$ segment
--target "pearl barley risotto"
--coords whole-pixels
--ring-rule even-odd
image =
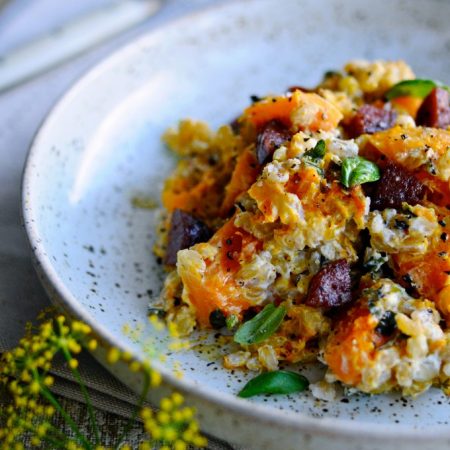
[[[164,142],[180,157],[176,168],[165,183],[162,199],[165,208],[155,252],[165,263],[168,272],[161,298],[167,320],[174,322],[184,336],[198,328],[223,329],[239,350],[223,358],[225,368],[276,373],[280,363],[319,361],[328,368],[322,386],[338,382],[349,388],[368,393],[400,391],[405,395],[417,395],[434,385],[450,393],[450,122],[449,92],[446,86],[434,80],[418,79],[405,62],[351,61],[340,71],[327,72],[317,88],[290,87],[285,94],[256,97],[237,119],[213,132],[204,122],[184,120],[164,134]]]

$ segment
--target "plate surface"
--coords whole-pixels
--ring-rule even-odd
[[[148,35],[120,51],[87,74],[56,106],[36,137],[28,159],[24,177],[23,202],[25,222],[38,267],[52,298],[70,313],[86,321],[103,339],[144,359],[152,347],[167,353],[167,339],[146,322],[147,303],[159,293],[163,272],[151,252],[158,211],[133,209],[131,200],[136,194],[158,199],[163,180],[175,163],[159,140],[163,131],[183,117],[204,119],[215,127],[229,121],[247,105],[249,96],[281,92],[289,85],[315,85],[324,71],[341,67],[347,60],[357,58],[406,59],[420,76],[450,81],[450,1],[394,0],[387,2],[322,0],[285,1],[251,0],[223,4],[177,22]],[[345,401],[327,402],[315,400],[310,394],[240,400],[233,396],[252,374],[226,372],[221,365],[220,350],[208,339],[187,352],[169,354],[166,364],[156,362],[167,384],[186,392],[199,409],[205,429],[223,438],[256,448],[287,448],[320,449],[332,446],[336,449],[444,449],[450,446],[450,401],[435,389],[414,400],[391,396],[354,396]],[[118,375],[133,388],[133,378],[123,370]],[[174,367],[183,369],[184,379],[174,377]],[[312,379],[319,377],[318,370],[305,369]]]

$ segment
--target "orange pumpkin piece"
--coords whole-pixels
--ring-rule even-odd
[[[435,252],[424,255],[415,255],[407,253],[400,253],[392,256],[398,268],[398,273],[400,277],[411,277],[414,286],[422,296],[434,300],[439,292],[445,285],[448,278],[446,271],[450,271],[450,260],[445,260]]]
[[[383,339],[374,331],[377,325],[377,321],[370,313],[367,307],[361,305],[357,305],[348,311],[338,322],[335,327],[335,331],[330,337],[325,348],[324,356],[326,363],[338,380],[349,385],[357,385],[361,380],[361,373],[363,368],[367,366],[369,361],[373,359],[376,348],[383,343]]]
[[[305,212],[313,214],[320,212],[327,216],[341,217],[347,219],[353,217],[358,224],[362,223],[366,209],[365,197],[360,186],[347,190],[343,190],[338,182],[331,184],[331,188],[325,191],[321,189],[320,176],[314,168],[310,167],[306,167],[291,177],[286,185],[286,191],[296,194],[301,201]]]
[[[414,254],[405,252],[392,255],[395,271],[400,283],[407,287],[413,286],[418,292],[422,296],[435,302],[438,308],[443,315],[450,319],[450,310],[447,306],[447,298],[448,289],[443,291],[449,283],[450,279],[450,234],[443,232],[442,236],[445,240],[440,240],[427,254]]]
[[[416,97],[406,96],[402,96],[391,100],[391,104],[395,107],[395,109],[406,111],[408,114],[414,118],[416,117],[418,109],[419,109],[423,101],[423,99]]]
[[[247,232],[234,226],[232,218],[212,237],[208,244],[198,244],[194,249],[199,246],[211,244],[219,250],[211,259],[203,258],[205,265],[201,270],[188,258],[183,257],[189,253],[183,254],[179,253],[177,269],[184,286],[183,297],[194,307],[196,316],[200,325],[204,327],[210,327],[209,316],[215,310],[219,308],[226,317],[233,314],[241,318],[243,311],[251,306],[248,300],[244,297],[236,280],[235,276],[241,267],[241,263],[249,261],[254,253],[262,249],[261,243]]]
[[[267,182],[260,180],[252,185],[248,192],[251,198],[255,200],[259,209],[264,214],[264,221],[267,223],[274,223],[279,217],[282,223],[288,223],[289,215],[281,217],[283,213],[279,210],[286,204],[286,195],[283,184]]]
[[[429,191],[427,196],[428,200],[429,200],[439,206],[446,206],[450,205],[450,181],[444,181],[433,176],[425,171],[421,171],[415,174],[416,178],[423,183],[427,187]]]
[[[339,109],[330,102],[317,94],[313,93],[306,93],[298,90],[292,95],[295,107],[291,115],[291,120],[295,129],[299,130],[320,131],[318,130],[329,131],[335,129],[343,118],[343,116]]]
[[[444,155],[447,149],[450,145],[450,132],[440,129],[420,127],[412,128],[405,128],[398,126],[393,127],[393,128],[375,133],[368,138],[370,143],[380,152],[390,159],[411,170],[416,169],[414,158],[405,158],[406,155],[411,154],[416,150],[422,148],[430,147],[437,153],[438,157]]]
[[[321,179],[316,169],[309,167],[305,167],[305,168],[291,176],[286,185],[286,191],[297,195],[299,199],[304,200],[303,208],[315,210],[320,208],[320,200],[315,202],[314,201],[317,196],[320,195],[320,181]]]
[[[446,319],[447,326],[450,326],[450,285],[446,285],[437,295],[435,301],[436,305],[438,309],[443,315]]]
[[[253,147],[244,150],[239,156],[237,160],[236,165],[232,174],[231,179],[225,189],[225,197],[221,207],[221,216],[226,218],[234,204],[237,197],[248,190],[250,187],[256,180],[261,168],[257,162],[254,149]]]
[[[187,212],[191,212],[192,211],[201,204],[207,194],[216,182],[215,178],[211,172],[205,172],[199,182],[193,185],[191,180],[180,177],[176,178],[171,178],[167,181],[162,194],[162,198],[163,206],[170,212],[176,209],[180,209]]]
[[[258,129],[271,120],[278,120],[288,126],[293,125],[296,130],[305,130],[316,131],[320,130],[329,131],[335,128],[343,117],[342,113],[330,102],[317,94],[313,93],[305,93],[297,89],[290,97],[269,97],[252,105],[245,110],[241,120],[248,120]]]
[[[245,110],[241,120],[248,120],[258,129],[270,121],[274,120],[278,120],[288,126],[292,125],[291,124],[290,116],[295,106],[293,101],[293,97],[268,97],[261,101],[254,103]]]

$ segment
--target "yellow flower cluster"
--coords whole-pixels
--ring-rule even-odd
[[[6,389],[10,397],[10,404],[0,412],[0,450],[24,449],[24,435],[30,436],[31,445],[47,448],[74,450],[84,449],[93,450],[106,450],[110,448],[126,450],[131,448],[125,441],[127,436],[121,436],[114,447],[105,447],[101,445],[101,438],[89,395],[79,372],[77,355],[84,349],[95,350],[98,342],[93,338],[90,327],[79,321],[68,322],[63,315],[47,320],[36,329],[29,325],[24,338],[20,341],[18,347],[0,356],[0,386]],[[206,446],[206,439],[200,434],[198,425],[194,417],[194,409],[183,406],[184,400],[181,395],[175,394],[162,400],[159,412],[153,412],[147,408],[142,408],[144,402],[150,388],[160,386],[161,376],[146,363],[134,360],[131,354],[112,347],[107,355],[107,360],[111,365],[120,361],[127,364],[131,371],[141,373],[143,381],[143,389],[130,424],[137,418],[139,411],[150,439],[140,444],[141,450],[152,449],[156,443],[163,449],[184,450],[190,445],[201,447]],[[79,430],[78,426],[53,395],[50,389],[55,380],[49,373],[53,360],[57,354],[62,354],[79,385],[86,402],[92,431],[93,439],[89,439]],[[52,418],[55,413],[59,414],[71,428],[74,437],[70,439],[52,424]]]
[[[18,449],[23,448],[22,438],[24,434],[30,434],[32,445],[39,446],[45,444],[60,448],[82,448],[75,441],[71,441],[52,425],[50,420],[56,411],[60,412],[61,407],[49,389],[55,380],[49,373],[55,354],[62,353],[66,359],[70,368],[75,371],[78,365],[78,360],[74,357],[81,352],[83,346],[93,350],[98,345],[95,339],[90,338],[91,330],[87,325],[76,321],[68,324],[64,316],[60,316],[42,323],[35,334],[31,326],[27,327],[25,337],[20,340],[18,347],[2,356],[0,360],[0,384],[4,386],[10,394],[11,402],[4,412],[4,428],[0,429],[0,449]]]
[[[163,398],[160,403],[160,408],[157,413],[148,408],[143,408],[141,412],[141,417],[144,422],[144,428],[154,441],[160,444],[160,450],[186,450],[190,444],[197,448],[202,448],[206,446],[207,440],[199,432],[199,427],[194,417],[195,413],[194,408],[187,407],[183,407],[184,399],[181,394],[175,393],[170,397]],[[139,450],[151,450],[152,448],[149,443],[142,443]]]
[[[201,435],[199,431],[199,426],[195,418],[195,409],[184,406],[184,399],[182,395],[178,393],[174,393],[169,397],[163,398],[160,403],[159,411],[154,411],[147,407],[140,408],[140,416],[144,423],[144,428],[151,439],[140,444],[139,450],[152,450],[156,443],[161,450],[186,450],[191,444],[197,448],[202,448],[206,446],[207,442],[206,438]],[[107,355],[107,360],[109,364],[114,364],[120,361],[128,363],[130,368],[134,372],[140,372],[144,377],[144,388],[140,404],[145,398],[148,387],[157,387],[161,382],[161,377],[159,373],[152,369],[147,362],[140,362],[132,359],[131,355],[116,348],[111,348]],[[120,450],[125,450],[129,447],[125,445]]]
[[[133,359],[131,354],[127,352],[121,352],[118,348],[112,347],[109,351],[107,355],[107,362],[111,365],[118,363],[120,361],[127,363],[129,368],[132,372],[140,372],[144,377],[146,379],[144,383],[145,385],[147,381],[147,384],[151,387],[158,387],[161,383],[161,375],[156,371],[152,369],[150,365],[147,361],[141,362]]]

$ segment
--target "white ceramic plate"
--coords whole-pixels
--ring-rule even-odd
[[[87,74],[57,105],[35,139],[25,170],[23,195],[25,223],[40,271],[52,298],[67,311],[89,323],[104,340],[144,358],[152,345],[164,351],[165,339],[146,323],[147,302],[160,291],[162,272],[151,253],[157,212],[133,209],[129,200],[135,195],[159,196],[162,182],[174,163],[159,140],[164,129],[186,116],[203,119],[216,126],[233,118],[248,102],[249,95],[283,91],[288,85],[317,83],[325,70],[339,68],[351,57],[406,59],[421,76],[450,81],[450,2],[435,0],[348,1],[330,0],[275,1],[257,0],[228,3],[175,23],[145,37],[122,50]],[[223,438],[255,448],[350,449],[442,449],[450,447],[450,401],[435,389],[414,400],[390,396],[357,396],[331,403],[315,400],[308,394],[256,398],[248,402],[234,397],[250,374],[224,371],[215,345],[206,345],[187,352],[169,355],[168,362],[159,366],[167,384],[185,392],[200,411],[203,428]],[[173,376],[173,364],[179,364],[186,374],[181,381]],[[133,388],[135,380],[123,370],[118,375]],[[127,324],[134,332],[123,332]],[[309,375],[317,378],[315,369]]]

